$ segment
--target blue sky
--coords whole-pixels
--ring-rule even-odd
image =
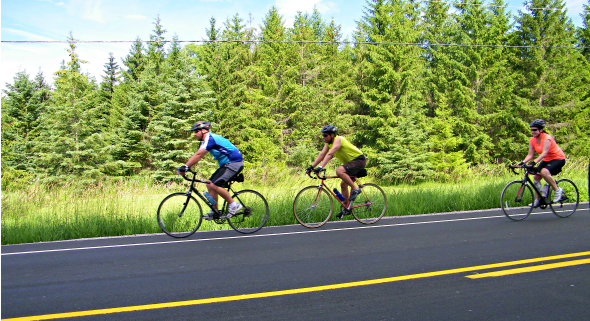
[[[1,4],[1,40],[66,40],[70,31],[77,40],[103,40],[132,41],[139,37],[143,40],[149,40],[155,18],[159,15],[162,24],[167,31],[166,38],[170,40],[175,33],[180,40],[201,40],[205,38],[205,30],[209,25],[209,19],[215,16],[219,28],[224,21],[237,13],[247,22],[251,14],[253,27],[260,26],[264,17],[272,6],[277,7],[288,27],[292,26],[293,18],[299,11],[312,13],[314,5],[326,20],[334,19],[336,24],[340,24],[346,37],[354,30],[357,21],[362,17],[366,1],[323,0],[124,0],[4,0]],[[15,73],[23,69],[33,77],[40,69],[51,84],[53,78],[53,73],[59,69],[61,61],[67,60],[67,44],[27,44],[1,43],[1,71],[0,88],[4,89],[6,82],[12,83]],[[95,44],[79,43],[76,48],[80,58],[89,62],[82,66],[82,70],[95,77],[99,81],[111,51],[121,66],[121,59],[127,55],[132,43],[108,44]],[[577,26],[581,26],[580,14],[588,0],[566,0],[569,15]],[[525,0],[509,0],[508,4],[515,13]]]

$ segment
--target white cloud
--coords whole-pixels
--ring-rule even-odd
[[[325,14],[331,12],[337,12],[338,10],[337,5],[333,2],[321,0],[276,0],[275,5],[277,7],[279,14],[281,14],[285,20],[285,26],[292,26],[294,22],[294,18],[298,12],[307,13],[312,13],[315,7],[321,14]]]
[[[335,3],[329,1],[319,0],[276,0],[275,4],[278,9],[279,13],[286,16],[295,16],[298,11],[312,13],[314,8],[315,7],[322,14],[337,10]]]
[[[43,41],[51,41],[56,39],[54,39],[43,36],[20,30],[13,29],[7,28],[2,28],[2,31],[11,34],[20,36],[26,38],[26,40]]]
[[[72,0],[69,5],[66,6],[70,14],[77,15],[86,20],[95,21],[100,23],[104,22],[104,20],[101,6],[102,4],[102,0]]]

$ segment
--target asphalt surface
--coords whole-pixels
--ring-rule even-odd
[[[571,218],[562,219],[538,209],[525,221],[511,222],[498,210],[391,218],[384,218],[375,225],[365,226],[355,221],[334,222],[313,230],[300,226],[266,227],[252,236],[243,236],[233,231],[199,232],[187,239],[177,240],[163,234],[4,246],[1,250],[1,318],[5,319],[28,317],[32,320],[65,317],[70,320],[420,320],[590,320],[590,213],[587,202]],[[510,271],[508,275],[487,278],[485,272]]]

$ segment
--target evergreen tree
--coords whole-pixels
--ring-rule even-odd
[[[123,61],[123,63],[128,69],[122,72],[126,84],[134,81],[138,81],[140,73],[145,69],[146,59],[145,50],[142,42],[140,38],[138,37],[132,46],[130,52]]]
[[[166,57],[165,46],[166,41],[163,35],[167,32],[163,27],[160,19],[158,15],[154,22],[155,28],[153,31],[154,34],[150,35],[150,42],[148,43],[147,54],[147,58],[151,64],[152,63],[155,68],[156,74],[159,75],[162,71],[163,64]]]
[[[418,160],[425,150],[427,137],[420,135],[423,113],[425,64],[422,57],[424,50],[418,46],[379,44],[377,45],[360,45],[355,48],[355,59],[360,60],[358,79],[361,87],[361,115],[357,116],[357,140],[373,147],[380,156],[375,155],[381,165],[391,164],[397,161],[395,154],[381,153],[391,150],[392,146],[401,146],[407,160]],[[357,43],[363,41],[385,43],[416,43],[422,38],[422,28],[420,24],[420,11],[417,3],[394,0],[390,1],[377,0],[368,3],[356,34]],[[428,172],[429,162],[403,164],[407,173],[403,176],[409,179],[423,179]],[[380,173],[384,176],[394,178],[391,167],[385,165]],[[406,130],[414,130],[412,134],[401,133]],[[407,128],[400,131],[397,127],[402,125]],[[421,138],[420,143],[414,142],[415,137]]]
[[[33,80],[29,79],[29,75],[24,71],[20,71],[15,75],[13,84],[6,83],[6,89],[2,91],[7,96],[2,98],[2,169],[11,168],[22,170],[29,170],[34,167],[33,161],[34,157],[32,152],[34,148],[34,142],[39,134],[38,130],[42,115],[45,111],[50,95],[50,86],[45,82],[42,72],[38,73]]]
[[[56,73],[55,90],[52,95],[51,104],[42,118],[42,129],[35,148],[38,152],[35,162],[39,167],[43,168],[50,174],[57,176],[80,175],[84,177],[96,177],[102,173],[101,165],[108,161],[102,150],[105,146],[103,131],[106,130],[99,121],[105,116],[97,111],[93,104],[95,91],[97,86],[84,75],[79,72],[81,64],[87,62],[78,58],[75,45],[76,41],[70,33],[68,51],[70,59],[66,66]]]
[[[531,0],[526,2],[526,8],[531,8],[526,12],[521,12],[517,20],[517,29],[514,33],[514,44],[528,46],[521,49],[515,67],[520,76],[517,89],[517,94],[521,99],[521,103],[528,105],[529,111],[523,118],[527,121],[538,118],[545,119],[550,125],[549,129],[554,131],[554,135],[557,141],[566,152],[575,149],[576,131],[571,121],[584,105],[580,101],[588,92],[588,82],[583,81],[588,78],[588,68],[584,67],[582,55],[574,47],[576,41],[575,34],[575,28],[570,18],[567,17],[564,3],[560,0]],[[548,8],[543,11],[537,8]],[[526,126],[523,130],[529,131]]]
[[[182,55],[178,57],[182,62],[172,75],[166,77],[159,92],[161,104],[157,106],[157,111],[148,127],[151,151],[153,160],[152,164],[155,170],[153,177],[161,181],[170,177],[179,164],[183,163],[195,152],[196,146],[191,134],[188,130],[196,121],[211,114],[214,100],[212,93],[206,89],[203,78],[199,77],[193,73],[188,63],[188,56]]]
[[[584,5],[584,12],[580,14],[582,21],[583,26],[578,28],[577,33],[579,47],[586,47],[581,49],[581,52],[590,63],[590,0],[587,2],[589,3]]]

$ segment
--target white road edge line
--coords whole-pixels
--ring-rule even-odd
[[[208,241],[225,240],[263,237],[274,236],[295,235],[299,234],[318,233],[375,228],[392,227],[415,225],[452,222],[474,220],[496,218],[505,218],[505,215],[497,215],[495,216],[491,216],[464,218],[433,221],[414,222],[380,225],[371,225],[354,227],[330,229],[314,230],[291,232],[265,234],[243,235],[228,237],[221,237],[213,238],[176,240],[160,242],[139,243],[111,245],[88,247],[70,248],[21,252],[1,253],[1,256],[47,253],[98,249],[115,248],[131,247],[153,245],[159,245],[179,243],[202,242]],[[551,212],[538,212],[537,213],[533,213],[530,215],[545,214]]]

